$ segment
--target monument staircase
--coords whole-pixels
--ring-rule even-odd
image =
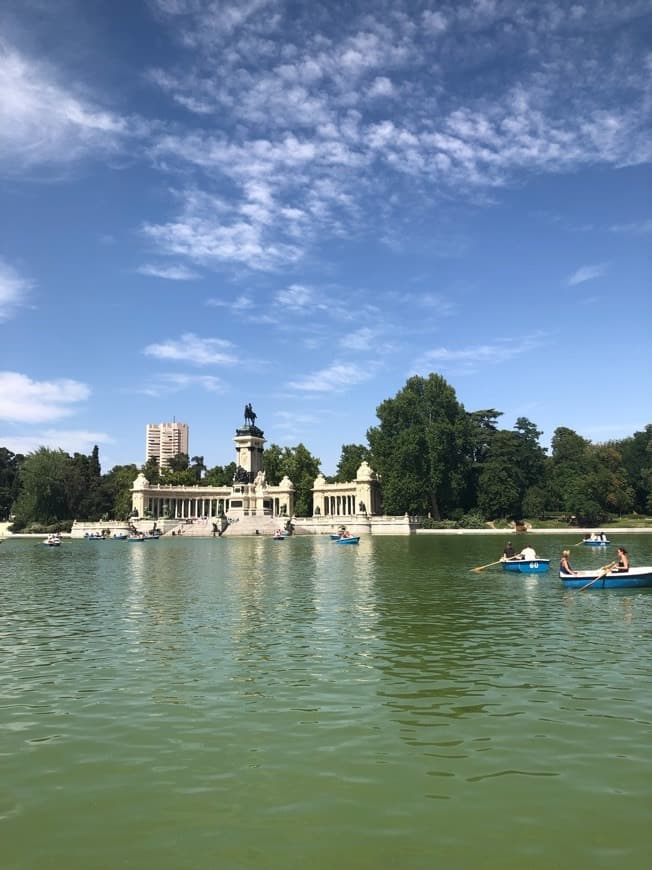
[[[241,517],[232,517],[233,521],[225,525],[222,535],[231,537],[244,536],[255,536],[257,530],[259,535],[271,537],[277,529],[284,527],[287,518],[266,516],[243,516]],[[194,537],[213,537],[213,522],[220,530],[222,521],[218,518],[208,518],[207,520],[197,519],[190,523],[182,522],[178,524],[166,534],[171,536],[172,532],[185,538]]]

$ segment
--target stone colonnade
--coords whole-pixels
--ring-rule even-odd
[[[327,484],[325,477],[321,474],[316,478],[313,488],[313,516],[332,517],[339,518],[357,516],[370,516],[382,514],[382,504],[380,484],[376,475],[366,462],[362,462],[358,470],[355,481],[344,483]]]

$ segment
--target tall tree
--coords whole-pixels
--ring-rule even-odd
[[[342,446],[340,459],[336,469],[335,482],[339,482],[344,483],[354,481],[358,470],[363,461],[369,461],[370,457],[370,449],[364,445],[358,444],[346,444]]]
[[[33,522],[51,524],[72,518],[70,503],[67,494],[67,482],[71,458],[63,450],[53,450],[41,447],[26,457],[20,468],[21,491],[14,508],[15,518],[14,527],[20,529]]]
[[[179,453],[170,459],[166,468],[162,470],[163,472],[167,471],[178,472],[184,472],[188,470],[190,462],[188,454],[183,453]]]
[[[367,434],[374,468],[382,477],[385,509],[389,513],[398,514],[406,512],[416,514],[431,512],[434,519],[439,519],[459,503],[465,484],[464,473],[471,448],[468,416],[459,402],[452,387],[439,375],[432,373],[427,378],[413,376],[393,399],[387,399],[376,409],[380,425],[370,428]]]
[[[195,474],[197,483],[201,483],[203,473],[207,470],[205,465],[203,456],[193,456],[191,462],[190,470]]]
[[[0,450],[0,521],[7,521],[11,512],[12,505],[16,500],[19,494],[20,482],[19,474],[21,466],[25,458],[22,454],[15,454],[3,446]]]
[[[271,485],[278,485],[283,477],[287,475],[295,487],[295,514],[301,516],[310,516],[312,512],[312,489],[315,480],[319,473],[320,460],[312,455],[302,443],[292,448],[287,447],[283,448],[273,444],[263,453],[263,464],[267,483]]]
[[[233,478],[237,468],[236,462],[232,462],[224,466],[215,466],[207,471],[203,481],[206,486],[229,486],[233,483]]]

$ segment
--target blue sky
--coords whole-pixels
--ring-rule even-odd
[[[302,441],[332,474],[344,443],[362,443],[380,402],[396,393],[411,374],[441,373],[468,411],[495,407],[507,428],[524,415],[544,431],[544,445],[562,424],[597,442],[627,436],[652,421],[650,346],[650,251],[652,247],[652,3],[647,0],[548,2],[541,0],[469,0],[465,2],[309,2],[186,0],[4,0],[0,9],[0,445],[20,453],[45,445],[88,453],[97,442],[103,467],[144,460],[145,425],[177,419],[190,426],[190,453],[202,455],[209,466],[234,460],[233,434],[249,401],[269,442],[292,446]]]

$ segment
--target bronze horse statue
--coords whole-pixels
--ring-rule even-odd
[[[257,417],[256,413],[253,410],[251,403],[245,405],[244,413],[245,425],[248,421],[251,426],[255,426],[255,422]]]

